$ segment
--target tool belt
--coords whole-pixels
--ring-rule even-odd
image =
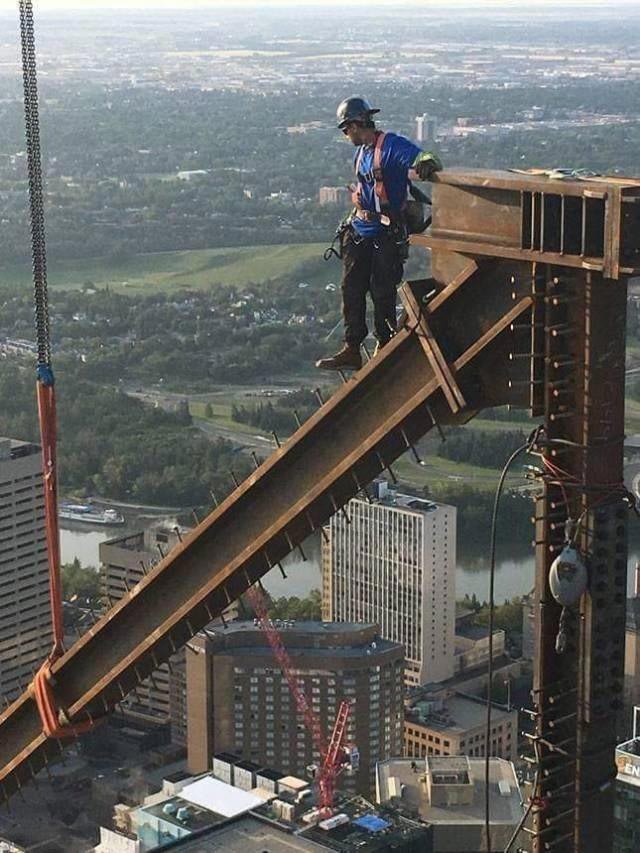
[[[358,209],[354,217],[366,222],[382,222],[382,224],[390,224],[390,219],[389,217],[377,212],[373,212],[359,208]]]

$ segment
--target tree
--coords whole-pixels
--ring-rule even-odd
[[[97,602],[100,596],[100,582],[98,573],[94,567],[83,567],[77,557],[71,563],[61,565],[61,575],[64,600],[68,600],[75,596],[81,599],[88,599],[92,602]]]
[[[321,621],[321,595],[320,590],[315,589],[310,591],[309,595],[305,598],[300,598],[296,596],[288,597],[281,597],[272,601],[269,610],[269,614],[272,619],[292,619],[300,621]]]

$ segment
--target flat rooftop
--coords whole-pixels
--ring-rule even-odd
[[[452,824],[484,825],[485,807],[484,758],[468,758],[470,777],[474,787],[473,802],[467,805],[449,805],[445,807],[432,807],[429,802],[426,783],[426,763],[412,759],[392,759],[378,764],[378,776],[382,803],[389,801],[389,779],[393,777],[406,786],[402,798],[403,806],[430,823],[443,825]],[[499,824],[516,825],[523,813],[521,795],[514,768],[510,761],[492,757],[490,764],[490,796],[492,823]],[[501,794],[498,786],[500,782],[506,783],[511,791],[508,795]],[[437,767],[442,772],[447,758],[439,756]],[[454,768],[458,767],[459,757],[452,757]],[[417,765],[417,770],[412,770],[412,763]]]
[[[369,631],[378,627],[372,623],[330,622],[283,620],[275,619],[273,624],[282,632],[297,632],[314,635],[321,635],[331,633],[336,634],[354,632]],[[236,620],[228,623],[226,628],[218,627],[208,629],[208,633],[222,636],[246,632],[250,634],[262,634],[262,629],[251,620]]]
[[[415,702],[405,713],[405,721],[435,729],[445,730],[462,734],[467,731],[486,725],[487,706],[484,700],[460,695],[455,695],[444,700],[443,710],[431,712],[427,700]],[[492,718],[494,726],[510,719],[513,714],[498,707],[494,703],[492,709]]]
[[[417,515],[422,515],[435,512],[442,508],[450,508],[450,505],[435,502],[428,499],[395,491],[389,488],[381,497],[372,497],[372,503],[404,510]],[[361,498],[356,498],[352,500],[365,504],[369,503]]]
[[[251,816],[247,816],[214,828],[209,832],[200,834],[197,838],[188,839],[171,846],[187,853],[249,853],[302,853],[317,853],[327,848],[303,837],[291,834]]]
[[[0,436],[0,462],[13,460],[26,457],[40,453],[40,446],[33,443],[7,437]]]
[[[377,625],[370,623],[353,623],[274,620],[274,625],[283,636],[289,654],[293,659],[299,656],[321,658],[332,657],[359,660],[369,656],[391,653],[403,654],[403,648],[400,644],[380,638]],[[206,634],[200,632],[193,641],[209,654],[224,655],[240,655],[264,657],[273,660],[273,652],[262,629],[251,620],[227,622],[227,628],[217,626],[208,628]]]
[[[160,819],[173,826],[192,833],[212,826],[226,819],[225,815],[197,805],[179,796],[174,796],[155,804],[141,807],[140,812]],[[185,808],[189,810],[188,820],[178,820],[176,815],[179,808]],[[164,808],[168,805],[175,806],[176,810],[174,814],[165,813]],[[145,830],[141,827],[139,837],[143,839]]]

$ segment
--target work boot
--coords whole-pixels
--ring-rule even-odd
[[[318,360],[315,365],[317,368],[327,370],[359,370],[362,366],[362,359],[359,346],[345,344],[345,346],[337,353],[332,356]]]

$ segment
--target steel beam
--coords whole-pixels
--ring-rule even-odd
[[[559,474],[546,477],[536,512],[536,645],[533,741],[539,765],[529,836],[534,853],[607,853],[611,838],[614,728],[621,674],[626,584],[626,508],[621,502],[626,276],[640,272],[640,182],[628,179],[552,180],[541,174],[453,171],[438,175],[433,189],[434,217],[431,233],[415,240],[432,250],[432,278],[406,285],[404,326],[388,345],[352,379],[108,613],[53,667],[54,688],[62,708],[73,721],[97,715],[117,702],[266,572],[437,423],[464,423],[480,409],[507,403],[526,406],[543,418],[548,444],[544,452]],[[44,738],[33,698],[26,693],[0,717],[0,795],[8,797],[63,747]],[[556,648],[562,613],[549,592],[548,568],[564,542],[563,519],[579,520],[577,539],[588,562],[591,585],[579,604],[563,617],[564,650]]]
[[[514,289],[509,283],[511,270],[496,264],[488,271],[475,273],[455,294],[468,306],[455,338],[446,340],[446,360],[467,403],[466,410],[452,413],[414,328],[406,324],[383,351],[346,384],[246,481],[133,588],[51,668],[57,699],[69,719],[77,720],[102,713],[117,702],[302,541],[416,441],[437,423],[462,423],[472,417],[481,401],[507,402],[508,396],[507,366],[512,324],[531,315],[530,285],[524,280]],[[34,698],[26,693],[0,717],[0,790],[7,797],[61,747],[43,737]],[[446,298],[429,316],[434,336],[455,325],[460,304]],[[504,286],[487,288],[483,312],[474,311],[476,288],[485,288],[488,274],[494,285],[499,275]]]

